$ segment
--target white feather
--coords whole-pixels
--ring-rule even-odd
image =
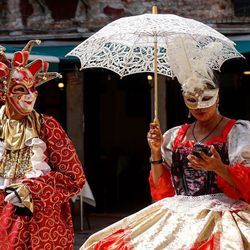
[[[190,36],[188,39],[187,37],[183,38],[182,35],[174,36],[168,41],[168,58],[171,69],[181,85],[184,92],[193,92],[196,88],[203,89],[207,85],[203,84],[207,82],[215,86],[213,82],[213,71],[209,66],[209,62],[214,56],[218,55],[219,51],[223,48],[222,44],[218,42],[211,43],[206,46],[198,46],[196,41]]]

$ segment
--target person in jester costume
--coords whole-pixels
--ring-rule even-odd
[[[85,182],[84,172],[72,142],[58,122],[53,117],[41,114],[33,110],[38,94],[36,87],[61,75],[55,72],[47,72],[49,64],[41,59],[37,59],[28,63],[30,51],[34,44],[39,44],[40,40],[30,40],[22,50],[14,53],[12,61],[8,60],[4,51],[4,47],[0,47],[0,76],[1,98],[4,102],[0,110],[0,229],[0,249],[12,250],[43,249],[73,249],[74,233],[69,200],[81,190]]]

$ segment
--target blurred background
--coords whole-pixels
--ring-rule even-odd
[[[0,0],[0,45],[5,46],[8,57],[12,58],[14,52],[20,49],[31,39],[42,39],[42,44],[33,48],[31,55],[38,56],[50,62],[50,71],[57,71],[64,75],[62,79],[51,81],[39,87],[39,97],[36,107],[38,111],[51,115],[58,119],[73,141],[83,164],[86,175],[96,203],[95,207],[85,203],[83,208],[84,212],[80,213],[81,207],[79,198],[72,205],[72,213],[75,220],[75,230],[80,230],[79,217],[84,216],[84,228],[91,228],[91,219],[93,214],[98,215],[118,214],[125,215],[137,211],[151,203],[148,181],[150,166],[148,161],[149,153],[146,139],[146,135],[153,117],[152,88],[152,75],[144,73],[128,76],[121,79],[117,74],[105,69],[87,69],[80,71],[80,61],[74,57],[64,57],[69,51],[110,22],[121,17],[147,13],[151,13],[152,5],[157,4],[159,13],[176,14],[185,17],[192,18],[205,23],[222,33],[235,42],[237,48],[246,58],[226,61],[222,66],[220,76],[221,87],[220,110],[224,115],[237,119],[250,119],[250,2],[246,0],[177,0],[153,1],[115,0],[111,1],[99,0],[36,0]],[[187,111],[183,102],[179,84],[175,80],[159,75],[159,116],[162,130],[187,122]],[[107,225],[113,219],[106,221]]]

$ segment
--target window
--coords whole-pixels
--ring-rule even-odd
[[[234,10],[235,16],[240,17],[249,17],[250,15],[250,1],[248,0],[234,0]]]

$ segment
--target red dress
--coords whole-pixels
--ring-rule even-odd
[[[47,148],[45,154],[47,157],[46,161],[52,170],[45,175],[34,178],[23,178],[22,181],[28,188],[33,198],[34,210],[32,216],[19,216],[15,214],[15,209],[13,205],[4,202],[4,193],[0,190],[0,250],[23,250],[30,249],[35,250],[63,249],[68,250],[73,249],[74,235],[69,199],[81,190],[85,182],[85,178],[82,166],[79,160],[74,147],[72,143],[58,122],[54,118],[47,116],[42,116],[42,125],[39,138],[46,143]]]
[[[236,185],[237,189],[228,184],[226,180],[217,175],[215,181],[220,190],[224,192],[228,196],[235,199],[241,199],[246,201],[250,204],[250,188],[249,184],[250,180],[250,168],[241,164],[230,165],[228,169],[231,177]],[[168,167],[166,167],[159,181],[157,186],[154,185],[151,174],[149,179],[152,198],[157,201],[158,200],[175,195],[176,191],[173,186],[170,172]],[[185,125],[181,126],[173,143],[173,151],[176,151],[177,148],[184,147],[191,149],[194,145],[194,141],[182,141],[182,139],[186,133],[186,132],[189,127],[188,123]],[[227,137],[231,129],[235,124],[236,120],[230,120],[226,125],[223,132],[221,137],[211,138],[206,144],[213,145],[218,150],[216,146],[226,145]],[[221,157],[224,161],[224,165],[228,163],[228,156],[222,155],[229,152],[221,152]]]
[[[230,249],[237,250],[250,249],[250,207],[249,203],[250,199],[250,123],[246,121],[236,121],[232,120],[227,123],[221,136],[210,140],[207,144],[213,144],[220,154],[224,163],[229,165],[229,172],[236,185],[236,188],[231,187],[223,178],[206,173],[197,171],[191,175],[192,171],[187,163],[187,155],[191,152],[194,142],[183,140],[189,125],[185,125],[171,129],[164,134],[164,141],[162,147],[162,155],[168,164],[155,187],[150,174],[150,184],[152,196],[157,202],[105,228],[89,237],[80,250],[103,250],[107,249],[122,250],[160,249],[173,250],[226,250]]]

